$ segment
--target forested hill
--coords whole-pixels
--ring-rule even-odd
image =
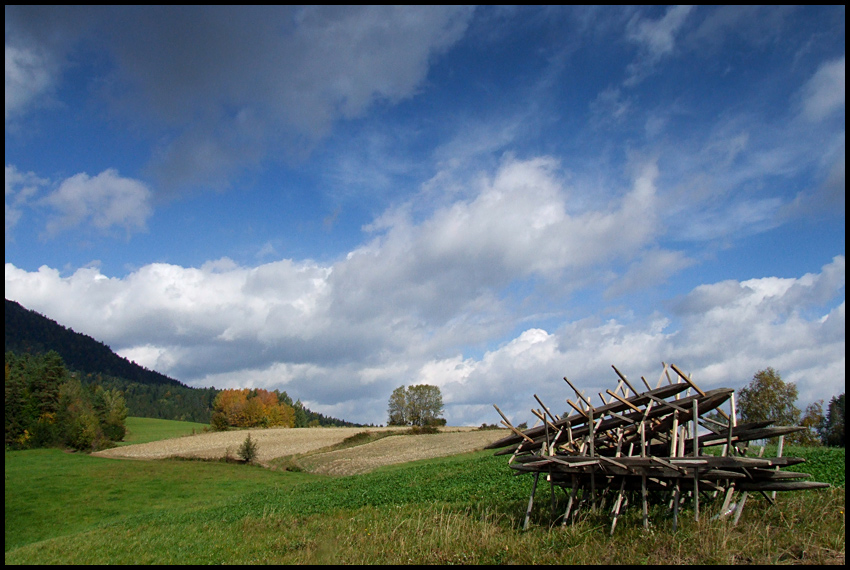
[[[220,390],[213,388],[193,388],[155,371],[149,370],[114,353],[107,345],[84,334],[78,333],[34,311],[27,309],[16,302],[5,299],[5,351],[20,354],[43,355],[53,350],[60,355],[67,369],[75,373],[84,384],[98,384],[106,389],[118,389],[123,393],[130,415],[135,416],[209,423],[214,402]],[[293,404],[296,410],[296,427],[319,426],[359,426],[309,410],[298,401]],[[284,399],[289,398],[284,391]]]
[[[5,299],[5,351],[20,353],[41,354],[54,350],[61,356],[66,366],[71,370],[87,374],[112,376],[143,384],[156,384],[185,387],[183,383],[155,371],[149,370],[114,353],[107,345],[84,334],[78,333],[36,312],[25,308],[16,302]]]

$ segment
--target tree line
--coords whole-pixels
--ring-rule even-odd
[[[80,450],[99,450],[125,438],[127,408],[121,391],[94,385],[85,386],[69,372],[58,353],[52,351],[42,355],[5,353],[5,445],[7,449],[24,449],[54,446],[65,446]]]
[[[247,389],[227,389],[219,391],[214,401],[210,425],[217,430],[224,430],[234,427],[361,427],[360,425],[330,417],[308,410],[299,400],[294,402],[284,390]]]

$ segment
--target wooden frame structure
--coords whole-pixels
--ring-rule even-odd
[[[671,513],[673,530],[677,528],[680,508],[689,496],[696,521],[700,517],[700,500],[724,498],[718,516],[733,516],[736,525],[750,492],[759,492],[772,502],[776,492],[830,487],[825,483],[804,481],[810,474],[779,470],[803,462],[803,458],[781,457],[784,435],[805,429],[801,427],[772,426],[772,422],[737,423],[734,390],[726,388],[703,391],[675,364],[662,363],[664,368],[654,389],[641,377],[645,390],[639,391],[616,367],[612,366],[618,378],[617,388],[598,394],[603,404],[596,406],[565,377],[577,400],[566,399],[574,413],[555,416],[535,393],[534,398],[541,407],[531,410],[541,424],[521,431],[494,405],[511,434],[487,446],[499,455],[510,455],[509,466],[518,473],[532,473],[534,478],[523,528],[527,528],[540,476],[544,475],[550,484],[552,515],[564,525],[573,520],[581,508],[596,509],[606,503],[610,505],[612,535],[626,504],[641,504],[644,528],[649,526],[650,491],[654,501],[662,500]],[[780,436],[780,447],[776,458],[745,457],[749,442]],[[555,511],[555,487],[561,487],[567,495],[566,510],[559,517]],[[703,453],[706,447],[722,446],[719,455]],[[728,402],[729,413],[721,408]]]

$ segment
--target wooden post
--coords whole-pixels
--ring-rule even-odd
[[[718,516],[723,517],[728,509],[731,501],[731,498],[734,492],[734,486],[732,485],[730,480],[727,480],[727,487],[723,503]]]
[[[677,454],[678,440],[678,410],[674,410],[673,415],[673,423],[671,431],[671,435],[670,456],[674,458]]]
[[[748,492],[744,490],[741,495],[740,501],[736,508],[735,515],[733,521],[733,525],[737,525],[743,510],[747,498]]]
[[[784,435],[781,435],[779,438],[777,453],[777,458],[782,457],[784,444]],[[776,491],[773,491],[771,496],[772,500],[776,500]],[[774,470],[779,471],[779,466],[776,466]]]
[[[678,515],[680,499],[680,481],[677,477],[675,484],[675,487],[673,501],[673,531],[676,532],[678,524]]]
[[[695,458],[699,457],[698,416],[698,398],[693,400],[693,454]],[[699,467],[695,465],[694,468],[694,510],[695,522],[699,522]]]
[[[610,532],[610,536],[613,536],[614,531],[620,511],[624,491],[625,481],[625,477],[622,477],[621,483],[619,491],[613,511],[613,518]]]
[[[571,514],[573,503],[577,493],[579,484],[575,475],[572,475],[572,485],[571,492],[569,497],[567,506],[565,512],[563,521],[562,526],[566,525]]]
[[[531,493],[523,526],[523,530],[526,530],[529,524],[533,503],[534,497],[536,490],[540,473],[535,471],[533,484]]]

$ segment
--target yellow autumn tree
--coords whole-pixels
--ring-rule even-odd
[[[214,402],[213,425],[216,429],[225,429],[229,427],[293,427],[295,422],[295,410],[280,398],[277,393],[261,389],[229,389],[220,391]]]

